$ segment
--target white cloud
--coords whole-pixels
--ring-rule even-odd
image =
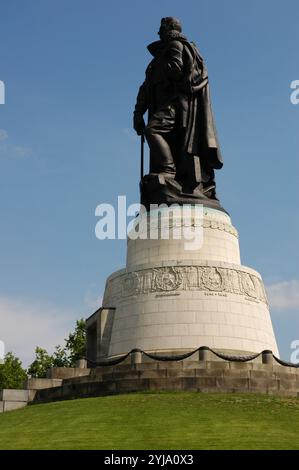
[[[32,149],[27,147],[20,146],[10,145],[5,142],[0,145],[0,158],[5,159],[21,159],[30,156],[32,153]]]
[[[293,280],[272,284],[266,287],[267,292],[271,309],[276,310],[298,310],[299,313],[299,280]]]
[[[87,307],[91,309],[93,311],[89,313],[91,314],[95,312],[100,306],[101,308],[103,297],[99,294],[97,286],[95,284],[91,284],[88,289],[86,294],[84,298],[84,301]]]
[[[0,158],[5,159],[18,159],[30,156],[32,154],[32,150],[31,148],[18,145],[13,145],[7,142],[9,135],[8,137],[8,132],[4,129],[0,129]]]
[[[21,359],[26,368],[34,358],[34,350],[37,345],[47,349],[51,354],[57,344],[64,344],[64,338],[67,337],[69,332],[73,330],[75,326],[75,322],[78,318],[73,310],[62,308],[52,305],[48,305],[42,302],[31,301],[0,296],[0,339],[5,343],[5,352],[11,351]]]
[[[0,365],[4,357],[5,353],[5,346],[3,341],[1,339],[0,342]]]
[[[2,129],[0,129],[0,141],[3,141],[7,139],[8,137],[8,132],[6,130]]]

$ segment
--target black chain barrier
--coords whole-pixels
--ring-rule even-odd
[[[280,359],[274,355],[273,356],[273,357],[280,365],[288,367],[299,368],[299,363],[297,364],[285,361],[284,361]]]
[[[164,355],[163,356],[149,353],[138,348],[133,349],[126,354],[116,359],[109,360],[101,362],[97,362],[92,360],[88,358],[85,358],[89,364],[98,367],[103,367],[117,365],[123,362],[130,356],[134,353],[140,353],[149,358],[156,361],[181,361],[190,357],[194,354],[200,351],[209,351],[219,358],[227,361],[236,362],[248,362],[253,360],[257,358],[265,352],[265,351],[252,355],[244,356],[227,355],[216,351],[208,347],[203,346],[185,354],[168,356]],[[292,363],[284,361],[273,355],[274,360],[281,365],[288,367],[299,368],[299,364]],[[267,351],[267,353],[271,354],[271,351]]]
[[[215,351],[211,349],[209,349],[214,355],[224,360],[235,362],[247,362],[255,359],[261,355],[262,353],[263,352],[252,355],[246,356],[242,356],[226,355]]]

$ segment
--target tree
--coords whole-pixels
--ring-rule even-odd
[[[66,349],[61,347],[62,346],[56,346],[55,351],[52,356],[52,367],[70,367],[70,360],[67,353]]]
[[[4,358],[4,362],[0,366],[0,389],[23,389],[23,384],[27,377],[26,371],[22,367],[22,363],[19,358],[16,357],[12,352],[8,352]]]
[[[49,355],[47,351],[40,347],[36,347],[35,352],[35,359],[28,369],[28,374],[33,377],[42,378],[46,377],[47,368],[56,367],[74,367],[77,360],[85,357],[86,351],[86,341],[85,320],[81,319],[76,321],[76,326],[74,332],[70,333],[67,339],[65,339],[65,347],[60,346],[56,346],[53,355]]]
[[[46,350],[40,347],[36,347],[35,352],[36,357],[32,364],[28,367],[28,374],[33,377],[40,378],[45,378],[48,369],[52,367],[70,367],[70,361],[65,348],[63,348],[60,346],[56,346],[55,351],[51,357]]]
[[[82,318],[76,321],[76,326],[74,332],[69,334],[68,338],[66,340],[66,349],[68,353],[70,361],[71,366],[75,365],[76,361],[86,356],[86,321]]]
[[[35,350],[35,355],[36,355],[35,359],[28,369],[28,374],[33,377],[40,378],[45,378],[46,376],[47,369],[51,368],[53,363],[53,359],[52,358],[45,349],[42,348],[37,346]]]

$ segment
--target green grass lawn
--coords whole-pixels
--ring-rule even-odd
[[[264,395],[236,394],[211,394],[179,392],[164,392],[160,393],[141,393],[76,400],[29,406],[23,409],[5,413],[0,415],[0,449],[148,449],[284,449],[299,449],[299,400],[295,398],[282,398]]]

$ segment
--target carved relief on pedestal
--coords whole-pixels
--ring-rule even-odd
[[[204,268],[202,274],[202,283],[205,288],[209,290],[218,291],[223,291],[224,284],[223,281],[222,276],[220,272],[217,268],[211,267],[207,267],[209,268]]]
[[[257,296],[256,288],[251,276],[250,275],[246,273],[242,273],[241,279],[242,277],[242,283],[243,289],[245,294],[251,297],[256,298]]]
[[[132,272],[127,274],[123,277],[122,284],[122,290],[123,296],[128,296],[135,295],[140,293],[140,280],[139,273],[137,272]]]
[[[146,239],[150,238],[151,232],[160,234],[162,230],[166,228],[170,230],[170,234],[175,229],[186,227],[203,227],[204,229],[208,229],[219,230],[230,234],[237,238],[239,238],[238,232],[234,226],[229,223],[222,221],[205,218],[201,219],[197,219],[193,217],[189,223],[186,222],[183,217],[179,218],[173,218],[170,216],[169,220],[165,220],[162,222],[160,218],[154,219],[150,219],[150,217],[144,222],[142,226],[142,230],[139,223],[136,223],[135,230],[136,232],[141,230],[146,236],[145,237]],[[129,238],[129,244],[131,241]]]
[[[225,275],[223,276],[224,286],[225,284],[224,290],[232,293],[239,294],[241,290],[240,283],[240,272],[236,270],[232,269],[226,269],[222,270],[225,271]],[[257,281],[259,281],[258,277],[257,279],[256,277]]]
[[[198,267],[194,266],[186,266],[182,267],[182,280],[183,284],[182,289],[185,290],[191,290],[198,289],[199,283],[199,278]]]
[[[159,292],[186,291],[190,290],[207,291],[238,294],[267,303],[267,299],[263,284],[259,277],[246,271],[230,268],[207,266],[166,266],[130,272],[111,279],[107,282],[104,300],[108,304],[110,299],[114,301],[119,298]]]
[[[182,283],[182,272],[174,267],[164,267],[166,268],[154,269],[154,283],[156,287],[156,290],[167,291],[172,291],[178,289]]]

